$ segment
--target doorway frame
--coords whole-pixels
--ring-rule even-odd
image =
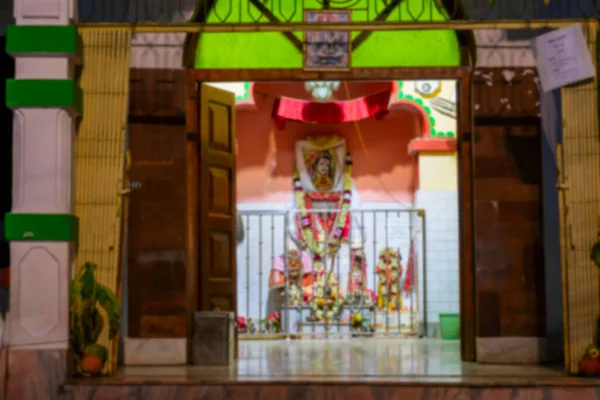
[[[195,140],[199,127],[199,90],[202,83],[216,82],[265,81],[382,81],[446,79],[457,81],[457,90],[458,108],[456,141],[459,206],[459,279],[461,360],[471,362],[476,361],[476,319],[477,315],[475,269],[474,201],[473,184],[473,114],[471,78],[473,68],[466,66],[460,67],[405,67],[383,68],[353,68],[348,71],[331,71],[321,72],[298,69],[187,69],[186,133],[186,156],[187,160],[186,177],[187,190],[186,251],[186,317],[187,359],[189,364],[193,357],[192,335],[193,317],[197,310],[199,261],[199,217],[198,213],[199,201],[199,140]]]

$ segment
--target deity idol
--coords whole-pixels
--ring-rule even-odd
[[[333,136],[328,137],[311,137],[296,144],[296,169],[294,177],[294,213],[290,221],[290,232],[295,241],[304,249],[308,250],[312,256],[319,286],[325,288],[324,299],[310,303],[316,315],[323,315],[328,319],[339,311],[344,299],[337,295],[339,285],[336,278],[332,273],[334,262],[339,254],[348,254],[349,252],[339,252],[341,246],[348,246],[349,238],[358,238],[364,240],[358,218],[351,218],[350,209],[356,210],[360,206],[358,197],[352,181],[352,162],[350,154],[346,152],[345,140]],[[320,304],[331,305],[332,298],[327,297],[327,293],[335,295],[335,303],[322,311]]]
[[[315,271],[313,269],[311,257],[307,253],[298,251],[291,242],[288,245],[288,253],[286,258],[284,254],[274,260],[274,264],[270,273],[268,285],[270,290],[269,297],[267,315],[279,311],[285,300],[284,290],[285,288],[286,270],[287,268],[288,288],[288,306],[298,306],[311,299]]]
[[[327,192],[332,189],[334,180],[334,169],[332,157],[328,151],[320,151],[315,158],[311,167],[309,170],[309,174],[315,188],[320,192]]]
[[[398,250],[390,248],[385,248],[380,251],[379,262],[376,268],[378,279],[377,288],[378,308],[382,310],[395,311],[402,309],[402,293],[400,289],[400,278],[402,274],[401,258]]]
[[[373,304],[374,296],[373,292],[367,287],[366,258],[362,249],[362,243],[359,241],[353,241],[350,258],[350,269],[347,286],[347,292],[346,297],[349,304],[369,306]]]
[[[307,32],[307,46],[306,53],[309,65],[324,67],[341,66],[347,65],[348,61],[348,37],[349,33],[344,31],[327,31],[323,32]],[[327,14],[308,15],[308,21],[315,23],[348,22],[348,16],[332,13]]]
[[[291,207],[297,211],[290,220],[290,232],[295,240],[310,251],[315,259],[315,270],[320,269],[323,258],[337,253],[340,246],[348,242],[349,238],[364,240],[359,222],[361,217],[351,218],[350,209],[355,210],[360,209],[360,201],[352,181],[352,162],[350,154],[346,152],[345,141],[335,136],[328,137],[310,137],[296,143],[296,169],[294,179],[294,198]]]

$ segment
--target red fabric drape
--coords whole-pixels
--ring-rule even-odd
[[[368,118],[374,117],[380,119],[388,113],[388,109],[391,93],[389,89],[377,93],[347,101],[321,103],[319,102],[312,102],[285,97],[277,98],[274,103],[272,114],[278,128],[283,129],[287,120],[315,123],[327,124],[357,121]]]

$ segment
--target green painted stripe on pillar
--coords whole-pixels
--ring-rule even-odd
[[[27,214],[7,213],[5,216],[5,236],[7,241],[69,241],[76,242],[78,238],[78,218],[70,214]]]
[[[6,52],[10,54],[31,53],[50,53],[63,54],[78,53],[81,48],[76,26],[72,25],[62,26],[24,26],[8,25],[6,32]]]
[[[69,107],[80,113],[82,108],[82,93],[81,88],[77,86],[73,80],[67,79],[7,79],[6,84],[6,104],[8,108],[29,107]]]

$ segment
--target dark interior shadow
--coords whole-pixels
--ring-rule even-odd
[[[9,246],[4,237],[3,220],[4,222],[4,214],[10,212],[12,200],[12,165],[13,137],[12,133],[13,123],[12,111],[6,107],[4,100],[0,104],[0,139],[0,185],[8,190],[3,190],[0,196],[0,227],[3,227],[0,231],[0,268],[4,268],[9,266]],[[14,78],[15,70],[14,59],[5,52],[6,44],[6,36],[0,36],[0,69],[1,73],[0,82],[0,98],[6,99],[6,79]]]
[[[540,141],[539,128],[534,126],[524,128],[531,131],[523,132],[509,131],[505,137],[507,149],[514,159],[517,170],[522,183],[527,184],[536,185],[541,183],[541,168],[542,164],[540,148]],[[520,126],[518,129],[522,129]]]
[[[6,98],[6,79],[14,78],[15,74],[15,64],[13,58],[5,52],[6,44],[6,36],[0,36],[0,98],[3,99],[0,103],[0,140],[0,186],[6,189],[1,191],[0,200],[0,268],[9,268],[10,263],[9,248],[9,244],[6,240],[4,234],[4,214],[10,212],[12,204],[12,172],[13,168],[12,164],[13,158],[13,120],[12,111],[6,107],[4,99]],[[0,288],[0,314],[4,318],[9,308],[9,292],[8,288]]]

